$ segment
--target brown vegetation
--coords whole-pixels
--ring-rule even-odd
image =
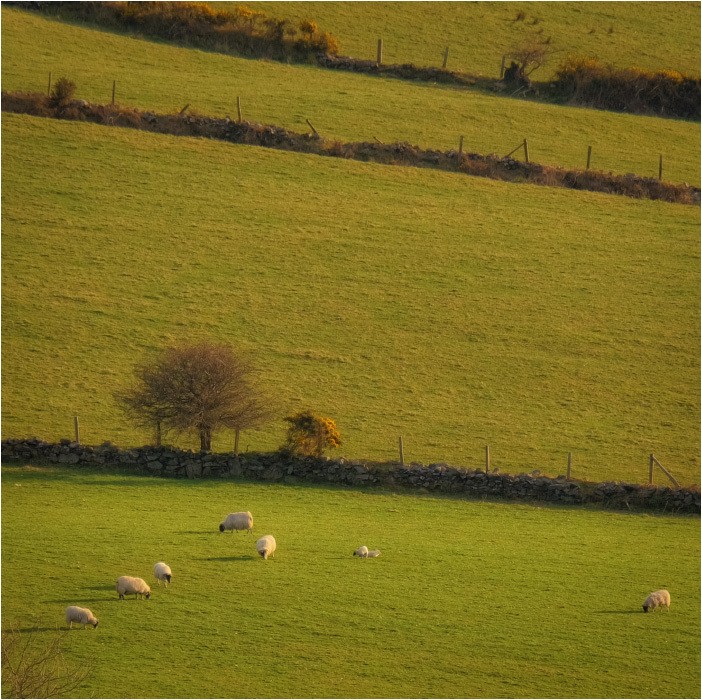
[[[98,105],[76,100],[64,107],[53,107],[45,95],[2,92],[2,110],[46,117],[89,121],[101,124],[141,129],[157,133],[212,138],[237,143],[372,162],[432,168],[501,180],[600,192],[686,204],[699,204],[700,189],[628,174],[618,175],[591,170],[572,170],[523,162],[493,154],[462,153],[419,148],[408,143],[385,144],[374,142],[346,143],[324,139],[314,134],[301,134],[276,126],[188,114],[161,114],[113,105]]]
[[[139,424],[159,431],[194,432],[200,437],[201,451],[210,451],[212,433],[219,428],[230,428],[237,431],[258,426],[270,418],[270,410],[255,384],[253,366],[227,346],[208,343],[184,345],[167,349],[157,358],[140,366],[135,370],[136,384],[131,388],[116,395],[118,402],[128,415]]]

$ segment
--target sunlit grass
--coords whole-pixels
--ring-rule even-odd
[[[491,444],[493,466],[512,472],[537,469],[555,475],[564,472],[567,452],[573,451],[573,474],[581,478],[647,480],[650,451],[684,483],[699,483],[699,212],[697,208],[499,182],[410,168],[388,167],[6,114],[3,121],[3,435],[56,439],[73,435],[73,415],[80,415],[82,439],[89,443],[143,444],[152,437],[132,427],[119,412],[111,394],[129,380],[134,365],[169,342],[207,338],[230,343],[255,355],[281,416],[306,407],[336,420],[344,443],[339,453],[358,458],[393,459],[402,434],[406,460],[480,466],[485,444]],[[276,449],[283,441],[285,424],[278,420],[262,431],[243,434],[241,449]],[[233,437],[223,432],[213,442],[216,450],[232,449]]]
[[[65,75],[78,84],[77,97],[96,102],[110,102],[115,80],[117,103],[158,111],[178,112],[187,104],[191,111],[237,118],[236,99],[241,97],[243,119],[280,125],[301,132],[309,132],[308,119],[324,138],[346,141],[400,141],[443,150],[456,149],[462,134],[465,152],[508,154],[527,137],[531,161],[571,168],[585,168],[588,146],[592,146],[591,168],[600,171],[658,177],[659,155],[664,157],[664,180],[699,184],[700,124],[677,120],[635,116],[578,108],[552,106],[447,87],[359,75],[265,61],[245,60],[213,53],[185,49],[67,25],[2,6],[2,77],[4,90],[46,91],[50,71],[54,80]]]
[[[90,666],[92,673],[76,697],[693,697],[699,687],[700,612],[699,519],[611,513],[593,510],[537,507],[344,489],[210,481],[173,481],[45,468],[4,468],[2,475],[2,623],[48,631],[62,625],[65,606],[76,603],[91,608],[100,620],[99,627],[69,634],[68,658]],[[161,558],[171,565],[174,579],[168,589],[154,585],[151,601],[118,600],[113,581],[125,572],[153,582],[152,565]],[[218,533],[217,526],[226,513],[240,508],[254,513],[254,535],[274,534],[279,544],[274,560],[258,559],[251,535]],[[644,615],[640,606],[648,592],[664,586],[672,593],[671,611]],[[360,543],[381,549],[380,558],[362,561],[350,555]]]

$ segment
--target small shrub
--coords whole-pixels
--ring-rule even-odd
[[[65,77],[61,77],[56,82],[50,94],[50,104],[54,107],[66,107],[72,100],[76,91],[76,84],[67,78]]]
[[[334,420],[330,418],[317,416],[308,410],[284,418],[290,425],[283,450],[298,456],[310,456],[321,457],[327,449],[333,449],[341,446],[341,439]]]

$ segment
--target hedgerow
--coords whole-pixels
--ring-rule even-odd
[[[618,68],[608,64],[602,64],[596,58],[570,57],[558,68],[552,88],[563,99],[579,105],[627,112],[646,113],[700,120],[700,80],[670,70],[648,71],[638,68]]]
[[[90,104],[82,100],[74,100],[66,106],[54,107],[46,95],[2,92],[2,107],[4,111],[142,129],[158,133],[219,139],[235,143],[384,164],[426,167],[501,180],[591,191],[686,204],[700,204],[700,192],[698,188],[630,174],[618,175],[591,170],[573,170],[517,160],[492,154],[463,153],[425,149],[404,142],[391,144],[363,142],[346,143],[324,139],[316,135],[297,133],[277,126],[190,114],[160,114],[117,105]]]
[[[31,2],[18,5],[65,19],[77,20],[106,27],[137,32],[145,36],[161,39],[184,45],[253,57],[260,57],[278,60],[313,61],[318,53],[336,55],[339,50],[338,40],[329,33],[321,31],[315,22],[305,19],[296,25],[289,20],[277,18],[241,5],[230,9],[219,9],[203,2]]]

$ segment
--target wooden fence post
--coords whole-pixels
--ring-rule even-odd
[[[160,419],[159,421],[156,421],[156,426],[155,437],[156,447],[161,447],[162,443],[161,423]]]
[[[47,92],[47,96],[50,96],[51,92],[51,88],[52,76],[51,72],[49,72],[48,85]]]
[[[653,484],[653,478],[654,460],[655,458],[653,453],[650,454],[649,465],[649,484]]]
[[[78,416],[74,416],[74,421],[75,441],[76,443],[80,443],[79,422]]]
[[[459,139],[458,158],[458,159],[460,165],[462,159],[463,151],[464,136],[462,134]]]
[[[500,78],[498,79],[502,80],[504,76],[505,68],[506,56],[504,55],[502,56],[500,72]]]
[[[486,445],[485,450],[485,472],[487,475],[490,471],[490,449],[489,445]]]
[[[111,103],[114,107],[115,101],[116,85],[116,81],[114,80],[113,79],[112,94],[112,98]]]
[[[240,431],[237,427],[237,429],[235,429],[234,453],[237,457],[239,453],[239,445]]]
[[[589,170],[590,166],[591,158],[592,146],[588,145],[587,157],[586,170]]]
[[[676,487],[680,488],[680,484],[675,478],[660,462],[657,458],[653,457],[653,461],[664,473],[673,483]]]
[[[525,138],[523,143],[525,158],[525,162],[529,164],[529,158],[528,143],[526,138]]]
[[[449,48],[448,45],[445,49],[443,59],[442,68],[445,69],[447,68],[447,64],[449,53]]]
[[[376,62],[379,67],[382,63],[383,43],[382,37],[378,39],[377,48],[377,58]]]
[[[240,124],[242,120],[241,109],[241,99],[238,95],[237,98],[237,109],[238,121]]]
[[[568,455],[567,467],[567,471],[566,480],[570,480],[571,476],[572,456],[572,452],[569,452]]]
[[[663,167],[663,157],[661,153],[659,156],[659,181],[663,180],[662,179]]]
[[[317,131],[308,119],[306,119],[307,124],[309,125],[313,132],[315,136],[319,138],[319,135]]]
[[[403,439],[401,435],[399,438],[399,451],[400,465],[404,467],[404,460],[403,443]]]

